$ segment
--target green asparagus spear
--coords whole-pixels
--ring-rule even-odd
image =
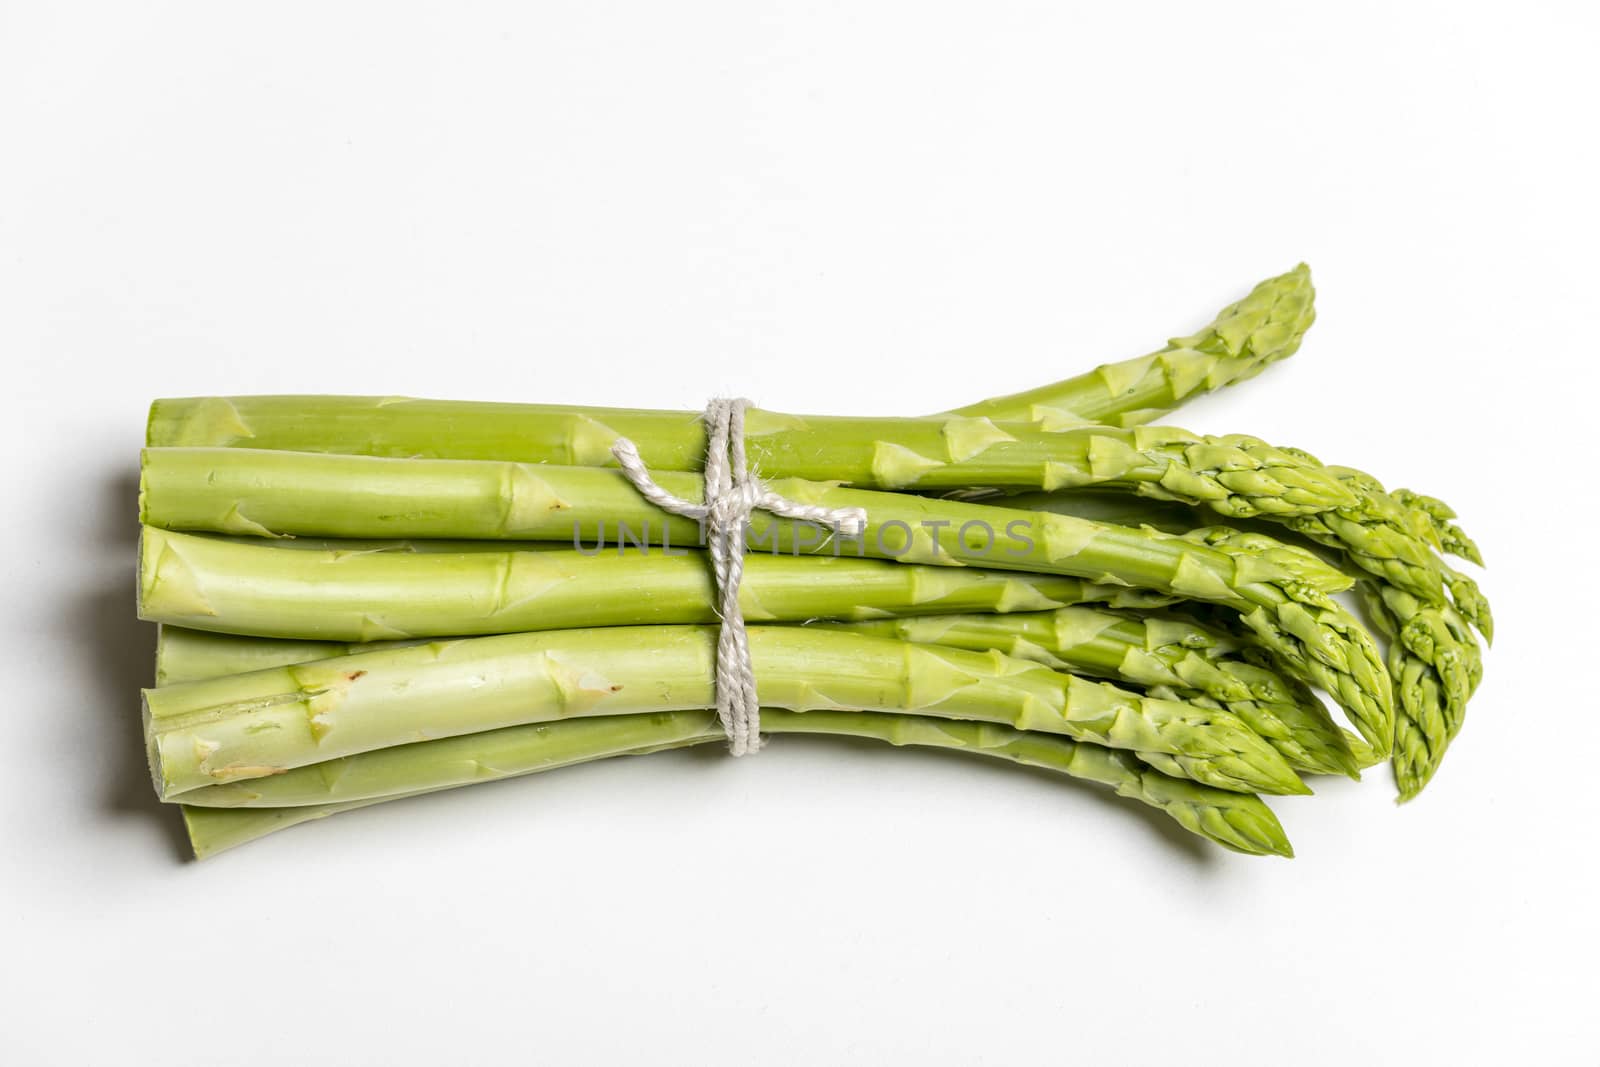
[[[1159,497],[1203,502],[1227,515],[1305,515],[1354,502],[1345,489],[1316,465],[1245,436],[1203,437],[1172,428],[1127,430],[1099,426],[1053,434],[1025,424],[1001,426],[982,418],[875,419],[795,416],[750,409],[745,416],[746,449],[751,466],[769,477],[794,477],[889,489],[957,489],[978,485],[1045,490],[1089,485],[1114,486]],[[267,396],[157,400],[152,404],[149,437],[152,446],[235,447],[384,456],[498,460],[583,466],[615,466],[610,448],[620,436],[631,440],[652,470],[699,470],[707,446],[703,426],[694,413],[365,397]]]
[[[702,552],[608,551],[591,557],[570,549],[528,551],[529,546],[478,542],[476,549],[416,551],[326,547],[298,551],[274,546],[292,542],[243,541],[145,528],[140,547],[139,617],[166,624],[255,636],[352,642],[432,636],[462,636],[570,627],[656,622],[715,622],[711,572]],[[1038,611],[1087,601],[1142,608],[1172,599],[1162,594],[1064,576],[918,565],[846,556],[802,557],[758,552],[748,558],[740,593],[745,617],[752,621],[870,618],[888,614]]]
[[[1036,422],[1052,430],[1091,422],[1126,427],[1154,421],[1192,398],[1258,374],[1270,364],[1293,354],[1315,319],[1314,294],[1309,269],[1303,263],[1289,273],[1263,281],[1242,300],[1224,309],[1210,326],[1191,336],[1170,341],[1164,349],[1143,357],[1100,366],[1089,373],[1029,391],[982,401],[956,410],[953,414],[1011,422]]]
[[[1236,658],[1240,643],[1233,635],[1174,616],[1131,616],[1099,608],[1073,607],[1051,612],[1028,612],[1005,616],[982,614],[852,623],[807,622],[808,626],[980,651],[994,650],[1051,667],[1144,685],[1167,684],[1192,687],[1223,700],[1287,699],[1293,683],[1279,675]],[[157,686],[200,678],[231,674],[372,650],[375,643],[277,639],[209,632],[165,624],[157,642]]]
[[[1239,640],[1221,631],[1170,615],[1130,616],[1103,609],[1074,607],[1051,612],[1027,612],[1004,616],[986,614],[812,625],[915,642],[980,651],[995,650],[1062,670],[1147,686],[1170,685],[1170,699],[1195,701],[1208,696],[1271,742],[1297,772],[1360,776],[1348,735],[1333,725],[1319,701],[1305,687],[1273,671],[1238,658]],[[206,632],[163,625],[157,647],[157,686],[198,678],[239,673],[371,650],[374,645],[328,641],[278,640]]]
[[[1051,735],[1020,731],[989,724],[867,712],[814,711],[801,713],[763,711],[763,723],[768,732],[846,735],[885,741],[896,745],[951,749],[1053,771],[1111,787],[1119,794],[1162,810],[1187,829],[1232,850],[1248,854],[1293,856],[1278,819],[1258,797],[1167,777],[1122,752]],[[590,741],[602,752],[610,751],[607,732],[618,727],[639,735],[639,720],[662,723],[660,730],[686,743],[696,725],[701,729],[698,741],[713,741],[721,736],[713,713],[698,711],[574,721],[546,727],[524,726],[411,745],[378,753],[395,776],[388,784],[403,791],[305,806],[216,808],[184,805],[184,816],[196,855],[203,858],[276,830],[333,813],[442,788],[542,770],[598,757],[581,745]],[[377,779],[356,764],[371,756],[356,756],[339,761],[339,770],[317,775],[330,794],[343,795],[342,783]],[[654,751],[669,745],[660,744],[634,751]]]
[[[145,691],[146,734],[157,791],[168,800],[205,785],[280,775],[298,767],[411,742],[567,718],[705,708],[713,705],[715,630],[707,627],[648,626],[507,635],[413,645]],[[788,626],[758,626],[749,628],[751,655],[764,699],[772,706],[797,710],[827,708],[904,711],[1009,724],[1135,751],[1165,754],[1197,781],[1242,791],[1307,792],[1277,752],[1228,713],[1148,698],[1006,657]]]
[[[1389,662],[1397,693],[1396,744],[1393,755],[1395,779],[1402,801],[1414,798],[1434,776],[1448,746],[1461,729],[1468,700],[1481,679],[1482,666],[1478,647],[1464,621],[1448,608],[1428,607],[1402,591],[1370,581],[1359,588],[1369,614],[1389,639]]]
[[[1294,354],[1315,318],[1314,297],[1309,268],[1302,264],[1291,271],[1258,284],[1245,298],[1221,311],[1209,326],[1150,355],[1105,365],[1088,373],[1020,394],[981,401],[948,414],[1006,422],[1038,422],[1053,428],[1091,423],[1131,427],[1176,409],[1186,400],[1259,373],[1265,366]],[[281,423],[319,417],[315,408],[306,408],[303,398],[246,398],[250,411],[223,397],[156,401],[150,412],[148,445],[244,445],[248,447],[366,452],[369,447],[388,447],[381,455],[455,455],[459,458],[532,458],[495,451],[505,427],[485,425],[478,417],[485,409],[475,409],[471,419],[456,419],[448,409],[438,411],[432,439],[469,452],[432,452],[414,443],[365,435],[368,445],[352,448],[306,443],[307,427],[285,428]],[[579,423],[566,444],[570,451],[556,463],[609,463],[609,439],[582,432],[588,427]],[[524,422],[529,409],[518,408],[507,416],[514,424]],[[315,428],[318,435],[351,434],[324,424]],[[515,425],[508,432],[519,436],[528,432],[527,426]],[[392,403],[391,398],[373,398],[372,405]]]
[[[1392,697],[1387,671],[1371,638],[1357,621],[1305,577],[1304,566],[1286,568],[1251,551],[1234,552],[1158,533],[1073,518],[904,495],[846,489],[784,478],[770,487],[789,499],[830,508],[861,508],[871,519],[861,539],[824,541],[817,529],[757,513],[749,527],[749,542],[778,550],[861,554],[909,562],[1063,574],[1212,602],[1234,609],[1291,672],[1329,691],[1375,749],[1386,754],[1392,741]],[[141,521],[159,528],[268,536],[415,537],[551,540],[576,536],[586,544],[618,525],[681,545],[698,537],[696,523],[658,512],[617,471],[488,461],[408,460],[241,449],[157,448],[145,450],[141,474]],[[698,475],[661,471],[655,479],[666,491],[687,499],[700,498]],[[1349,582],[1330,570],[1331,589]]]
[[[1400,801],[1412,799],[1431,780],[1450,740],[1444,712],[1447,699],[1439,675],[1428,663],[1411,653],[1398,639],[1401,626],[1378,597],[1369,598],[1369,614],[1390,639],[1389,665],[1396,689],[1396,738],[1391,760]]]

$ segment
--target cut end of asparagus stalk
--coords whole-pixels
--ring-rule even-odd
[[[150,690],[142,691],[143,716],[145,725],[146,751],[148,768],[156,795],[162,802],[174,802],[179,793],[193,787],[176,788],[168,770],[161,746],[161,735],[153,724],[149,701]],[[197,752],[201,743],[196,741]]]
[[[150,690],[141,690],[141,715],[146,746],[147,764],[153,785],[158,797],[164,801],[168,799],[157,734],[153,727],[153,717],[149,702]]]

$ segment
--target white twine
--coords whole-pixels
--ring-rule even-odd
[[[744,442],[744,413],[750,402],[744,399],[715,398],[709,402],[703,416],[708,430],[708,449],[704,471],[704,503],[698,504],[673,496],[654,483],[633,442],[621,437],[610,448],[626,477],[646,500],[665,511],[703,522],[716,580],[721,624],[717,645],[716,708],[733,756],[743,756],[761,747],[759,706],[746,626],[738,597],[744,569],[745,531],[754,510],[762,509],[780,517],[832,527],[840,536],[861,536],[868,520],[863,508],[833,509],[791,501],[769,490],[761,480],[748,471]]]

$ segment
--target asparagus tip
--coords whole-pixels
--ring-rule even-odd
[[[1228,836],[1210,835],[1214,841],[1237,851],[1258,855],[1274,855],[1293,859],[1294,850],[1280,822],[1265,804],[1258,804],[1255,811],[1243,808],[1229,812],[1226,817],[1227,824],[1234,833]]]
[[[1284,784],[1285,788],[1280,795],[1290,796],[1295,795],[1313,795],[1313,790],[1299,775],[1291,775],[1292,785],[1287,779]]]

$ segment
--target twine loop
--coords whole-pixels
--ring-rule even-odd
[[[655,483],[632,441],[620,437],[610,449],[625,476],[644,498],[659,509],[702,522],[712,561],[717,593],[717,612],[721,621],[716,654],[716,709],[734,757],[752,753],[761,747],[759,704],[745,621],[738,596],[744,570],[745,535],[752,513],[759,509],[783,518],[830,527],[839,535],[857,537],[865,532],[867,516],[862,508],[830,508],[791,501],[774,492],[749,471],[744,442],[744,413],[751,403],[746,399],[716,398],[708,403],[703,417],[708,430],[708,448],[704,471],[704,503],[696,503],[674,496]]]

